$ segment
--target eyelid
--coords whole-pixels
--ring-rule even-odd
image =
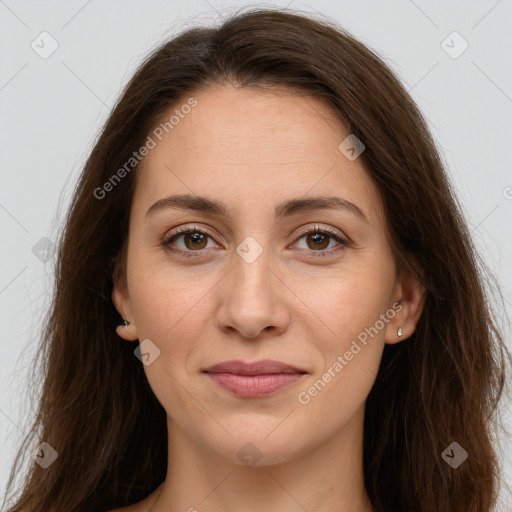
[[[213,238],[219,236],[207,227],[203,226],[199,226],[195,224],[191,224],[187,225],[182,225],[177,228],[173,230],[169,231],[169,233],[165,235],[165,239],[184,232],[188,232],[192,230],[196,230],[207,234]]]
[[[311,232],[316,231],[323,232],[327,232],[348,242],[348,238],[344,233],[339,230],[328,225],[323,225],[316,223],[312,227],[311,225],[300,228],[298,231],[294,232],[294,237],[300,237]]]

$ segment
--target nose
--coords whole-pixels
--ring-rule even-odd
[[[217,327],[228,333],[237,332],[243,337],[249,339],[257,339],[270,335],[274,336],[280,334],[286,330],[290,321],[287,298],[291,293],[284,281],[283,276],[278,275],[272,262],[272,256],[269,252],[264,250],[256,260],[249,262],[235,254],[232,268],[220,283],[216,291],[219,295],[219,307],[217,311]]]

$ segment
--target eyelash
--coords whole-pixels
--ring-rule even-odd
[[[190,227],[179,228],[168,236],[164,238],[160,244],[173,253],[181,254],[187,257],[197,257],[204,254],[204,249],[195,251],[190,250],[174,249],[170,248],[170,244],[184,234],[197,233],[206,235],[213,239],[214,235],[203,228],[199,228],[195,226],[188,226]],[[305,249],[307,252],[316,253],[313,257],[320,257],[331,256],[345,249],[345,247],[349,245],[348,241],[340,237],[339,234],[330,228],[326,227],[312,226],[314,227],[301,231],[298,235],[298,240],[309,234],[323,234],[328,235],[340,243],[340,247],[336,249],[314,251]]]

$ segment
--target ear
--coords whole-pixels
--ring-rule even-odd
[[[126,327],[124,323],[117,326],[116,331],[120,337],[128,341],[134,341],[138,339],[138,334],[130,303],[129,293],[125,277],[116,268],[114,275],[112,295],[111,295],[114,306],[123,319],[129,322],[129,323]]]
[[[394,291],[390,309],[396,312],[395,316],[391,319],[387,325],[385,333],[386,344],[394,344],[407,339],[413,334],[415,330],[422,313],[426,295],[426,290],[418,277],[408,270],[402,270],[398,278]],[[398,336],[398,332],[401,327],[402,336]]]

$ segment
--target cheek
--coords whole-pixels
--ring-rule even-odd
[[[197,340],[204,336],[205,324],[212,317],[206,310],[208,303],[205,295],[212,285],[196,279],[177,278],[177,273],[172,277],[170,271],[141,273],[133,286],[135,293],[132,299],[133,308],[140,340],[149,338],[159,349],[160,353],[153,363],[144,367],[147,380],[156,397],[170,416],[174,418],[182,418],[185,410],[190,421],[204,421],[203,412],[186,391],[190,368],[191,356],[197,348]]]
[[[151,364],[144,367],[149,382],[157,395],[163,390],[178,384],[169,375],[175,376],[180,382],[186,374],[190,353],[195,349],[192,340],[199,340],[204,329],[204,321],[210,317],[205,310],[206,301],[201,299],[206,294],[203,289],[172,278],[162,273],[142,274],[133,287],[135,292],[131,298],[139,338],[141,342],[146,339],[150,339],[158,348],[159,352],[158,358]]]
[[[293,280],[293,289],[295,294],[306,307],[301,306],[305,311],[309,325],[316,325],[320,330],[318,338],[324,337],[327,346],[342,350],[344,345],[366,328],[373,326],[389,305],[389,300],[393,285],[393,274],[387,261],[377,259],[371,255],[365,254],[343,262],[343,266],[333,269],[327,274],[320,276],[311,275],[306,277],[300,277]]]
[[[167,335],[174,337],[174,333],[183,329],[194,329],[202,315],[202,310],[207,302],[205,295],[215,283],[213,276],[210,280],[207,273],[198,276],[189,271],[178,270],[172,266],[151,265],[149,257],[143,261],[139,261],[138,268],[134,264],[133,272],[134,278],[130,293],[134,314],[137,319],[137,327],[142,334],[149,338],[154,337],[166,343]]]
[[[388,322],[393,316],[386,317],[393,277],[388,264],[382,260],[378,261],[374,258],[367,258],[367,266],[364,258],[360,258],[358,265],[348,266],[322,281],[316,280],[300,291],[311,311],[303,321],[303,329],[309,333],[316,346],[319,356],[315,374],[301,390],[306,391],[312,402],[334,405],[343,408],[357,407],[364,401],[374,382],[380,363],[385,342],[385,329],[387,322],[381,320],[383,314]],[[297,284],[305,284],[302,280]]]
[[[310,331],[310,338],[316,346],[317,356],[314,374],[309,377],[297,392],[296,400],[299,411],[303,411],[305,421],[312,422],[321,433],[334,432],[351,419],[358,409],[362,407],[375,381],[384,348],[384,337],[385,329],[375,329],[375,325],[385,311],[385,293],[370,283],[344,281],[335,285],[331,283],[328,296],[319,294],[310,298],[322,304],[319,315],[328,327],[328,334],[311,331],[311,327],[303,327]]]

